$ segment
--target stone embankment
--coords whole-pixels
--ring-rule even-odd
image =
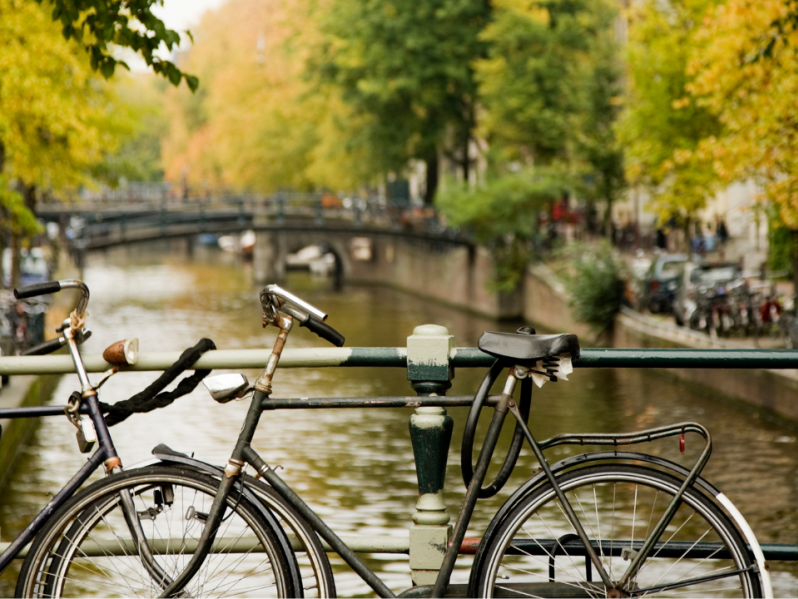
[[[798,423],[798,370],[698,369],[663,369],[669,374],[715,395],[719,394],[734,401],[763,410]],[[733,340],[712,339],[701,333],[667,322],[660,321],[624,307],[616,318],[611,337],[605,341],[615,348],[661,348],[754,349],[752,345]],[[588,326],[575,321],[570,308],[568,295],[551,270],[544,265],[535,265],[527,271],[524,292],[524,319],[554,332],[572,332],[589,342],[596,338]]]
[[[13,408],[42,405],[49,400],[59,381],[61,375],[12,375],[7,384],[0,388],[0,408]],[[10,419],[2,418],[0,422],[0,490],[4,487],[8,478],[12,473],[29,437],[35,430],[38,420],[30,418],[18,419]],[[56,294],[46,316],[45,333],[47,339],[54,338],[53,332],[68,315],[77,299],[72,292]],[[62,264],[58,273],[59,280],[76,276],[75,266]]]

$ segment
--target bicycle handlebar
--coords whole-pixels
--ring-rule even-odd
[[[81,293],[81,297],[78,302],[75,311],[81,316],[85,314],[90,295],[88,287],[82,281],[74,279],[69,280],[49,281],[44,283],[36,284],[16,289],[13,292],[16,299],[24,299],[54,293],[66,289],[78,289]]]
[[[46,355],[54,352],[62,347],[66,344],[66,340],[63,336],[58,338],[48,341],[27,349],[20,354],[24,356],[33,356]]]
[[[274,324],[277,312],[280,311],[294,318],[300,326],[305,327],[321,338],[338,347],[342,347],[345,342],[345,337],[333,328],[323,322],[327,318],[327,314],[300,298],[276,285],[268,285],[263,290],[260,296],[265,315],[268,321]]]
[[[267,301],[273,305],[273,298],[280,300],[277,307],[281,307],[286,303],[293,306],[303,312],[320,321],[326,320],[327,314],[300,298],[276,285],[267,285],[261,293],[261,301],[264,306]]]
[[[300,322],[300,326],[305,327],[320,337],[326,340],[337,347],[342,347],[345,342],[344,336],[330,326],[310,316],[306,321]]]
[[[61,290],[61,286],[60,281],[50,281],[32,285],[12,290],[16,299],[25,299],[33,297],[55,293]]]

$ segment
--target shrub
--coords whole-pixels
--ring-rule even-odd
[[[613,251],[609,243],[604,242],[597,247],[580,243],[574,243],[561,250],[561,256],[565,259],[567,267],[564,274],[565,285],[571,296],[570,304],[574,309],[574,314],[577,319],[590,325],[600,333],[612,327],[615,317],[622,305],[625,281],[628,277],[626,265]]]

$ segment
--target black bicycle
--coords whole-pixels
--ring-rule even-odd
[[[535,335],[529,328],[515,333],[484,333],[478,346],[496,359],[474,397],[413,397],[415,406],[470,405],[461,460],[467,491],[435,585],[409,589],[400,596],[638,597],[643,596],[772,596],[762,551],[746,521],[726,497],[700,476],[711,454],[711,436],[701,424],[684,423],[625,434],[565,434],[537,442],[528,425],[533,382],[555,381],[569,373],[571,360],[579,357],[578,339],[572,335]],[[395,595],[254,450],[250,443],[262,416],[272,410],[374,406],[367,398],[278,399],[271,396],[273,378],[290,331],[296,322],[337,346],[343,345],[343,336],[323,322],[327,314],[273,284],[261,293],[265,323],[280,328],[270,359],[252,388],[240,374],[207,381],[214,399],[223,403],[252,393],[249,409],[230,459],[222,471],[160,446],[154,450],[161,464],[115,475],[90,486],[61,507],[37,537],[25,560],[19,595],[55,596],[126,592],[167,597],[209,595],[300,596],[307,592],[330,597],[336,591],[327,559],[317,534],[382,598]],[[448,583],[458,554],[468,550],[464,536],[478,499],[497,493],[505,484],[525,443],[536,456],[541,469],[512,494],[493,519],[479,542],[467,588]],[[683,439],[688,434],[702,438],[705,447],[690,470],[668,460],[622,448],[669,437]],[[483,484],[508,412],[516,419],[510,450],[494,482]],[[568,444],[607,446],[606,450],[580,454],[552,464],[543,456],[546,449]],[[475,466],[471,456],[479,413],[489,405],[494,413]],[[407,406],[407,397],[381,400],[383,407]],[[301,539],[287,535],[286,520],[307,536]],[[502,394],[490,396],[491,386],[505,375]],[[249,464],[263,481],[243,474]],[[301,564],[291,546],[300,547]]]
[[[85,326],[89,296],[89,288],[81,281],[64,279],[14,290],[16,298],[28,298],[74,288],[81,293],[77,306],[59,330],[60,337],[25,351],[26,355],[45,355],[67,345],[82,389],[72,394],[66,406],[26,407],[0,410],[0,419],[65,415],[76,428],[76,442],[81,453],[91,453],[86,463],[0,556],[0,570],[4,570],[34,540],[20,573],[16,590],[17,597],[44,596],[119,596],[156,595],[184,569],[185,557],[197,544],[219,483],[214,469],[201,463],[156,465],[125,472],[112,440],[105,414],[110,411],[110,423],[121,420],[119,410],[99,402],[98,388],[120,368],[136,363],[139,342],[132,340],[114,343],[102,354],[111,367],[95,385],[91,383],[78,347],[91,335]],[[261,571],[259,579],[264,588],[281,596],[301,595],[317,586],[315,569],[323,567],[307,560],[303,568],[299,567],[293,552],[303,553],[306,542],[319,553],[318,539],[295,514],[281,504],[274,505],[268,488],[256,496],[239,488],[225,499],[225,518],[218,531],[230,539],[245,539],[255,557],[250,560],[238,553],[226,550],[215,552],[206,560],[204,573],[181,592],[195,597],[246,594],[252,591],[251,571]],[[171,400],[194,387],[206,373],[193,375],[194,381],[185,380],[170,395]],[[79,492],[79,488],[102,466],[107,476]],[[172,368],[172,377],[160,377],[159,391],[183,370]],[[165,537],[176,540],[164,547],[155,540]],[[37,548],[51,547],[43,561]],[[54,546],[52,530],[62,531]]]

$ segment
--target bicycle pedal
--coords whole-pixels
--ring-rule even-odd
[[[163,507],[150,507],[143,511],[137,513],[140,519],[149,519],[154,521],[158,515],[163,511]]]
[[[185,516],[186,520],[190,520],[195,519],[203,523],[207,521],[209,514],[197,511],[193,506],[189,506],[186,512]]]

